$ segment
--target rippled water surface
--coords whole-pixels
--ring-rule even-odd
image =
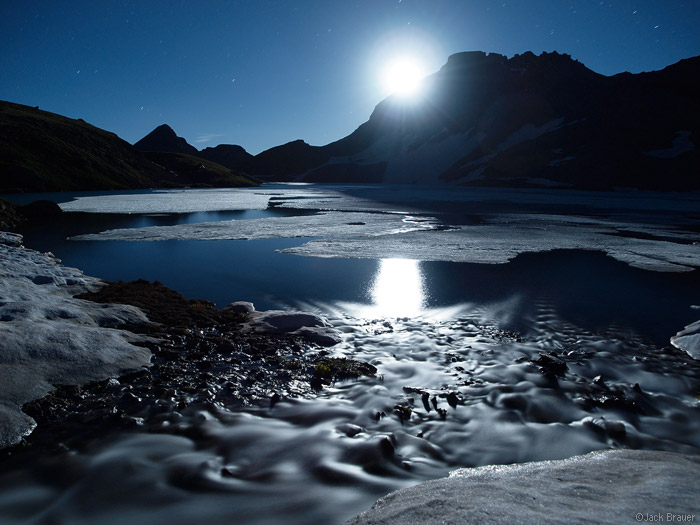
[[[0,520],[57,523],[341,523],[392,490],[443,475],[458,467],[564,458],[608,447],[642,448],[700,454],[700,366],[686,354],[668,346],[668,338],[700,315],[699,271],[661,272],[635,267],[597,251],[576,249],[517,254],[506,264],[457,263],[455,257],[363,257],[302,257],[278,251],[319,240],[305,233],[304,220],[319,212],[396,214],[411,231],[398,231],[393,218],[378,217],[372,235],[363,232],[353,214],[331,219],[344,227],[331,234],[334,243],[361,242],[374,254],[388,235],[411,240],[413,235],[441,234],[465,224],[487,224],[505,203],[508,212],[559,214],[615,222],[615,232],[632,232],[656,245],[618,245],[617,250],[639,250],[641,266],[657,256],[658,243],[667,243],[672,265],[700,266],[700,253],[685,250],[698,241],[698,203],[653,198],[571,195],[555,205],[543,194],[492,194],[458,202],[435,192],[432,205],[419,211],[420,192],[368,194],[366,190],[346,190],[349,200],[324,188],[280,186],[262,190],[265,196],[245,199],[245,209],[213,210],[193,203],[187,215],[148,201],[148,216],[138,212],[143,203],[126,200],[133,214],[68,214],[59,225],[34,224],[26,232],[28,245],[55,252],[64,262],[106,279],[155,278],[191,297],[203,297],[223,305],[234,300],[253,300],[260,309],[287,306],[323,313],[343,334],[343,342],[330,349],[331,354],[367,361],[378,367],[379,377],[333,384],[314,399],[292,399],[287,391],[275,406],[237,412],[222,405],[202,407],[164,421],[154,432],[121,435],[93,444],[87,451],[44,460],[0,473]],[[167,240],[146,240],[157,227],[268,219],[298,220],[298,234],[253,239],[225,238],[203,241],[181,236]],[[144,228],[141,240],[65,240],[72,236],[118,229]]]

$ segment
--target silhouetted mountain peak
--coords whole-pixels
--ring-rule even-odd
[[[507,57],[496,53],[486,53],[482,51],[469,51],[467,52],[461,52],[449,56],[446,64],[441,68],[440,72],[452,71],[486,65],[497,64],[501,64],[507,61]]]
[[[567,187],[605,189],[620,187],[675,189],[697,188],[697,167],[700,156],[700,58],[684,60],[659,72],[607,76],[594,72],[569,55],[557,52],[525,53],[508,58],[501,54],[472,51],[453,54],[439,71],[425,79],[422,96],[408,101],[391,95],[377,105],[369,120],[348,136],[326,146],[314,147],[299,140],[265,151],[253,159],[246,171],[262,178],[282,180],[406,183],[445,183],[475,185]]]
[[[244,169],[246,165],[250,162],[253,156],[242,147],[238,145],[222,144],[215,147],[207,147],[200,152],[199,156],[235,170]]]
[[[198,151],[195,147],[190,145],[184,138],[177,136],[174,130],[168,124],[163,124],[155,128],[155,129],[143,138],[134,144],[135,148],[142,151],[167,152],[176,153],[183,153],[197,155]]]

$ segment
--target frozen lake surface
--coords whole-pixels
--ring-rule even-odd
[[[168,423],[147,433],[115,437],[88,450],[0,474],[0,519],[79,523],[230,522],[234,517],[242,523],[342,523],[388,491],[445,475],[454,468],[562,458],[611,447],[665,450],[700,455],[699,366],[688,354],[668,346],[669,337],[700,317],[700,196],[696,194],[608,193],[420,187],[280,185],[240,190],[159,191],[104,196],[88,195],[61,204],[68,213],[58,221],[30,225],[24,233],[27,246],[52,251],[67,264],[106,280],[157,279],[188,296],[213,300],[220,306],[236,300],[252,300],[259,309],[293,307],[324,314],[344,335],[330,354],[368,361],[378,367],[380,378],[341,383],[324,390],[318,399],[282,401],[272,409],[237,411],[221,407],[182,413],[177,434]]]

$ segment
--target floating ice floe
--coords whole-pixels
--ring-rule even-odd
[[[313,240],[300,246],[287,248],[281,251],[304,256],[378,258],[397,257],[420,260],[495,264],[508,262],[520,253],[570,249],[601,251],[616,259],[632,266],[648,270],[678,272],[691,271],[700,265],[700,253],[696,244],[698,236],[661,227],[639,226],[617,222],[569,216],[520,214],[516,215],[500,215],[480,225],[467,225],[418,231],[403,232],[399,235],[385,235],[371,239],[356,237],[338,237]]]
[[[270,195],[266,193],[240,189],[201,189],[199,190],[160,190],[152,193],[118,194],[78,197],[72,201],[60,204],[61,210],[69,212],[124,214],[185,213],[234,210],[255,210],[266,209]]]
[[[17,442],[34,428],[35,422],[20,410],[23,404],[46,395],[56,384],[77,384],[117,376],[123,373],[149,364],[151,353],[145,348],[135,344],[147,338],[116,328],[125,324],[149,322],[144,313],[132,306],[100,304],[73,298],[75,294],[98,289],[102,281],[83,275],[80,270],[61,266],[53,256],[26,249],[21,246],[21,235],[0,233],[0,368],[2,372],[0,383],[0,448]]]
[[[305,216],[211,222],[203,223],[110,230],[96,234],[89,234],[72,237],[73,240],[113,240],[136,241],[186,240],[243,240],[273,238],[345,236],[357,236],[368,237],[435,228],[439,223],[434,219],[391,213],[341,212],[331,211]]]
[[[307,216],[272,218],[110,230],[101,233],[76,236],[74,240],[112,240],[135,241],[188,240],[230,240],[307,237],[317,238],[300,246],[285,248],[283,252],[306,256],[354,258],[404,258],[418,260],[497,264],[507,262],[521,253],[565,249],[598,250],[632,266],[653,271],[690,271],[700,265],[700,256],[694,235],[661,227],[641,226],[589,218],[551,215],[500,215],[483,224],[451,226],[441,225],[438,219],[390,213],[335,212]]]
[[[297,216],[108,230],[100,233],[77,236],[74,240],[113,240],[136,241],[179,240],[248,240],[270,238],[314,238],[309,242],[282,251],[305,256],[355,258],[402,258],[420,260],[483,263],[505,263],[521,253],[565,249],[598,250],[634,267],[657,271],[689,271],[700,266],[699,235],[679,226],[679,219],[698,208],[698,196],[637,193],[554,192],[550,190],[511,190],[389,186],[338,185],[332,187],[314,186],[212,191],[170,192],[139,196],[89,197],[63,206],[67,210],[93,211],[92,207],[123,212],[205,209],[243,209],[251,202],[267,206],[317,212]],[[475,224],[449,224],[450,216],[479,217]],[[131,197],[143,198],[141,203],[129,201]],[[538,213],[514,213],[535,209]]]

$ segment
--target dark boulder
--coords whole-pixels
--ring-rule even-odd
[[[27,219],[49,217],[61,215],[63,212],[59,205],[53,201],[45,200],[38,200],[29,204],[18,207],[18,212]]]

